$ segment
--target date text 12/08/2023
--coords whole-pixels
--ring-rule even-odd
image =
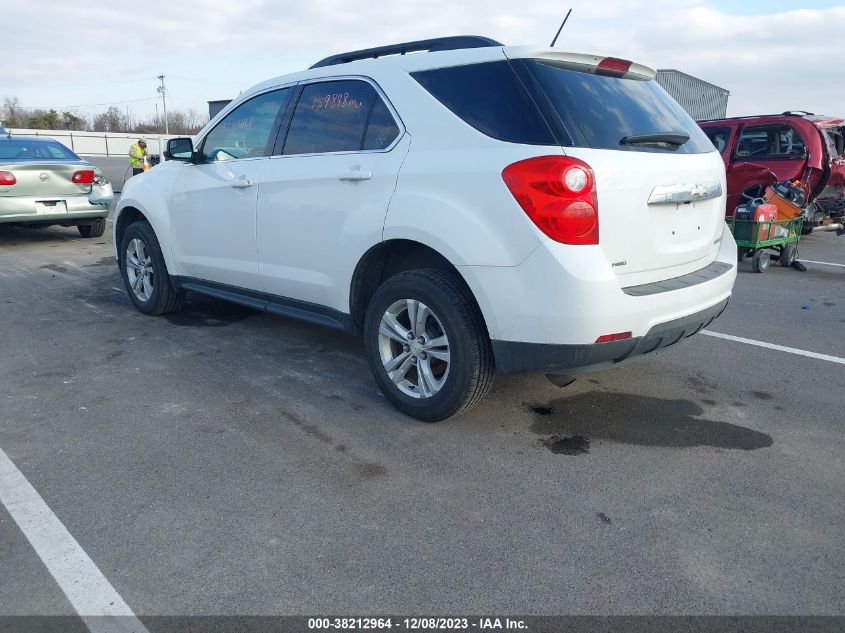
[[[389,630],[394,628],[402,630],[417,631],[446,630],[528,630],[528,625],[524,620],[508,618],[488,617],[471,618],[461,617],[411,617],[407,618],[377,617],[348,617],[308,618],[308,628],[312,630]]]

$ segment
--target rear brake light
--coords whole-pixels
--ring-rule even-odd
[[[585,163],[575,158],[562,156],[543,156],[520,161],[505,168],[502,173],[503,180],[514,197],[527,215],[542,232],[555,241],[566,244],[580,245],[599,244],[598,209],[593,170]]]
[[[93,170],[77,170],[72,176],[72,182],[76,184],[92,184],[94,180],[94,175],[95,175]]]
[[[603,59],[597,66],[594,74],[615,77],[622,77],[628,72],[632,64],[631,61],[610,57]]]
[[[13,173],[6,171],[0,171],[0,186],[8,186],[15,185],[17,181]]]
[[[596,339],[596,343],[603,343],[615,341],[631,339],[632,337],[632,332],[628,331],[630,332],[625,332],[612,334],[608,334],[600,336]]]

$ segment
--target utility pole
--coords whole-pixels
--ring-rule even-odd
[[[165,76],[166,75],[162,74],[156,77],[161,81],[161,85],[157,88],[157,92],[161,95],[163,107],[163,112],[165,128],[165,134],[169,136],[169,127],[167,115],[166,104],[166,99]]]

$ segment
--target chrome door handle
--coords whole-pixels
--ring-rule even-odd
[[[367,171],[358,169],[349,169],[338,176],[339,180],[344,181],[360,181],[367,180],[371,179],[373,175],[371,171]]]
[[[254,182],[246,177],[241,177],[231,183],[230,186],[233,188],[247,188],[253,186]]]

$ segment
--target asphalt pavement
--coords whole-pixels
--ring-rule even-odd
[[[845,365],[702,335],[630,365],[583,377],[563,390],[537,375],[499,376],[489,398],[469,413],[445,423],[427,425],[399,414],[378,391],[357,338],[195,295],[182,312],[162,318],[144,317],[131,306],[115,266],[111,238],[83,240],[74,228],[0,229],[0,446],[136,615],[384,613],[844,615],[845,527],[842,391]],[[756,275],[745,261],[729,309],[709,330],[841,358],[845,356],[845,239],[826,233],[803,238],[800,249],[808,271],[775,267]],[[73,608],[9,513],[0,504],[0,615],[73,614]]]

